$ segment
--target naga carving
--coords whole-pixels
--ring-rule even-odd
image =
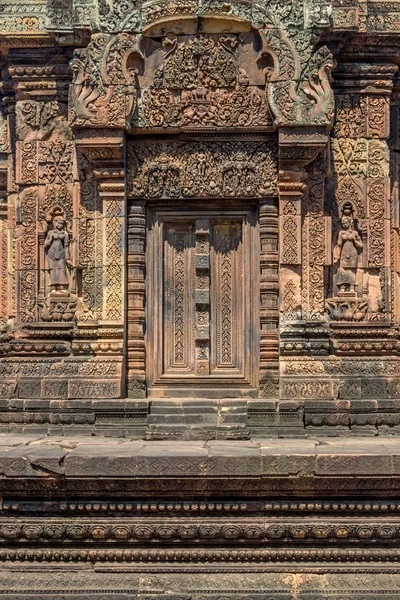
[[[308,32],[298,32],[290,36],[283,30],[267,28],[259,31],[262,42],[260,57],[272,56],[274,63],[274,67],[265,69],[269,102],[277,125],[297,124],[306,125],[330,125],[333,118],[334,98],[330,83],[330,73],[333,67],[333,56],[325,45],[314,52],[311,40],[306,44]]]
[[[71,125],[78,126],[91,126],[95,127],[106,126],[124,128],[136,108],[136,88],[137,66],[128,67],[128,59],[133,55],[137,60],[132,62],[136,66],[142,57],[139,47],[140,36],[135,35],[121,34],[114,36],[102,34],[95,34],[90,44],[87,48],[75,51],[72,66],[74,77],[73,85],[71,86],[69,114]]]

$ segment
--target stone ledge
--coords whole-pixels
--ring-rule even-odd
[[[123,482],[151,479],[181,481],[184,488],[190,482],[207,486],[207,482],[225,478],[224,491],[228,492],[229,485],[235,487],[235,481],[246,479],[250,488],[255,484],[259,492],[266,488],[278,491],[280,485],[304,491],[328,490],[336,480],[340,482],[341,488],[351,492],[368,493],[368,489],[364,489],[363,483],[374,481],[381,486],[383,491],[400,489],[400,438],[390,439],[343,439],[339,441],[329,438],[313,440],[275,439],[239,441],[189,441],[185,442],[147,441],[82,436],[73,438],[33,436],[2,434],[0,438],[0,490],[6,490],[13,481],[23,480],[46,485],[46,480],[56,478],[60,486],[64,482],[100,478],[96,485],[112,480],[116,489]]]

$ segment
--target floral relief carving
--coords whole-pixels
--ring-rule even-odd
[[[37,193],[37,189],[33,188],[25,192],[21,198],[21,222],[16,231],[16,238],[19,260],[19,268],[17,277],[20,285],[19,310],[21,321],[26,322],[31,322],[35,320],[36,316],[37,286],[37,267],[36,263],[37,245],[37,240],[36,225],[38,200]]]
[[[199,35],[195,37],[179,37],[171,35],[164,37],[162,46],[164,55],[163,63],[154,74],[152,84],[141,92],[138,115],[133,125],[147,127],[225,127],[272,126],[272,118],[265,92],[265,84],[254,85],[250,81],[245,69],[240,67],[238,56],[239,44],[239,37],[234,35]]]
[[[297,295],[297,290],[295,281],[292,279],[288,279],[285,283],[283,289],[283,299],[282,297],[283,311],[286,313],[292,313],[293,318],[295,315],[295,313],[299,306]]]
[[[150,50],[137,34],[120,33],[114,36],[107,34],[95,34],[87,48],[75,51],[72,67],[74,77],[70,98],[70,122],[76,126],[90,125],[97,127],[107,124],[112,127],[132,128],[209,127],[272,127],[273,123],[329,124],[332,118],[333,102],[329,73],[333,65],[331,55],[325,46],[313,52],[312,41],[305,34],[288,36],[280,29],[263,29],[251,34],[254,48],[261,45],[260,51],[251,50],[254,55],[244,62],[243,55],[250,51],[250,34],[199,34],[192,36],[165,35],[160,43],[154,40]],[[258,75],[248,69],[249,60],[258,66]],[[144,60],[145,52],[150,52],[151,60]]]
[[[282,262],[286,264],[297,264],[300,253],[298,234],[298,229],[297,222],[296,218],[290,217],[284,217],[282,227],[283,237],[282,241],[283,251],[282,258]]]

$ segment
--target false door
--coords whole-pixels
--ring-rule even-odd
[[[173,211],[153,210],[147,252],[148,259],[147,320],[148,347],[147,360],[148,389],[150,397],[170,396],[225,397],[255,394],[257,333],[256,329],[257,299],[257,254],[254,214],[250,211],[231,210],[207,211]]]

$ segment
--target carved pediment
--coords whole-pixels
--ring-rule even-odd
[[[261,128],[263,130],[286,124],[329,125],[332,117],[333,99],[329,78],[332,62],[331,55],[325,46],[314,52],[310,32],[298,32],[289,38],[283,30],[263,29],[258,31],[244,31],[240,33],[197,33],[193,35],[167,34],[160,38],[126,34],[95,34],[88,48],[75,51],[72,67],[75,77],[71,88],[70,115],[71,125],[80,126],[125,128],[129,131],[139,129],[168,130]]]
[[[272,127],[273,119],[266,93],[265,76],[262,69],[257,68],[258,51],[253,49],[257,34],[253,33],[233,34],[201,34],[194,36],[177,36],[173,34],[164,37],[160,45],[146,39],[145,42],[151,53],[145,65],[143,78],[139,76],[140,94],[137,114],[132,123],[133,127],[181,128],[211,128]]]

